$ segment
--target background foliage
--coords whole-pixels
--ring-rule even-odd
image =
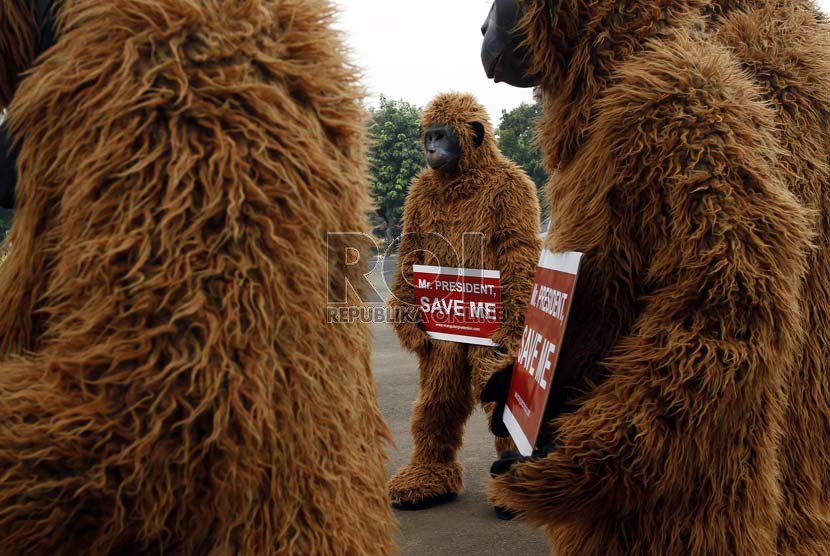
[[[541,115],[541,106],[537,103],[524,103],[509,111],[502,111],[501,120],[497,129],[496,134],[499,147],[503,154],[522,167],[536,185],[538,198],[542,207],[543,219],[548,211],[548,203],[545,188],[548,176],[543,166],[541,149],[536,140],[537,126],[538,119]]]
[[[377,206],[377,215],[381,222],[376,230],[389,241],[398,235],[404,200],[410,183],[425,165],[421,146],[419,129],[421,110],[412,104],[404,101],[388,100],[381,95],[378,108],[371,111],[372,118],[369,130],[371,143],[370,160],[372,176],[371,181],[371,191]]]
[[[12,217],[13,211],[5,209],[0,208],[0,243],[2,242],[6,234],[11,227]]]

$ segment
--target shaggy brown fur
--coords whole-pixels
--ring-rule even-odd
[[[437,494],[461,491],[461,466],[454,460],[461,445],[464,425],[473,409],[481,387],[491,373],[503,367],[517,350],[523,326],[524,313],[540,251],[538,231],[539,209],[532,182],[522,171],[499,152],[484,108],[471,95],[451,93],[437,96],[427,108],[422,118],[422,130],[440,124],[449,124],[460,140],[462,155],[457,173],[449,174],[426,169],[413,181],[405,203],[403,237],[399,250],[399,269],[392,290],[391,306],[400,307],[415,303],[412,287],[412,264],[427,264],[501,270],[502,298],[505,310],[504,321],[493,339],[502,349],[431,340],[415,323],[398,323],[396,329],[403,346],[417,354],[420,361],[420,394],[413,410],[412,425],[414,449],[411,463],[400,470],[390,481],[390,492],[394,500],[412,502]],[[469,123],[475,121],[485,124],[485,136],[482,144],[476,148]],[[464,233],[482,233],[485,243],[468,240],[464,242]],[[498,451],[510,445],[501,440],[495,444]],[[444,467],[444,472],[437,471],[437,463]]]
[[[549,184],[553,221],[546,245],[555,251],[574,250],[586,252],[568,331],[554,381],[550,423],[544,433],[557,447],[545,458],[519,465],[493,483],[493,498],[547,529],[554,555],[774,555],[782,502],[780,451],[789,384],[803,343],[804,330],[799,295],[810,238],[810,214],[788,190],[787,154],[778,138],[776,114],[764,100],[762,89],[744,72],[736,55],[718,42],[701,14],[704,1],[598,0],[592,2],[525,0],[526,15],[522,23],[534,52],[535,69],[544,72],[545,117],[541,132],[549,169],[559,169]]]
[[[344,245],[326,245],[327,231],[365,232],[368,205],[361,92],[332,26],[331,5],[323,0],[65,0],[57,44],[21,83],[10,109],[13,125],[22,140],[18,210],[10,238],[13,247],[0,275],[0,554],[380,555],[393,551],[393,520],[386,495],[382,445],[389,435],[377,407],[369,363],[370,331],[363,325],[329,325],[325,319],[328,292],[348,276],[354,285],[364,269],[340,262],[327,269],[330,249],[339,261]]]
[[[826,282],[830,271],[830,160],[830,30],[823,16],[817,14],[812,3],[795,0],[755,1],[736,3],[724,0],[716,3],[718,39],[732,48],[735,55],[753,75],[765,98],[769,100],[777,115],[780,132],[776,136],[790,154],[781,160],[791,189],[807,206],[815,209],[816,248],[808,259],[808,274],[803,286],[803,308],[807,329],[802,353],[788,383],[788,401],[781,454],[782,486],[784,498],[778,544],[781,556],[825,556],[830,554],[830,402],[830,288]]]

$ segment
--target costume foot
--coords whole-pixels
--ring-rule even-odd
[[[426,464],[420,464],[411,463],[403,467],[389,480],[388,487],[393,508],[404,510],[418,510],[425,509],[449,502],[455,499],[462,488],[462,466],[454,462],[449,464],[430,463]]]
[[[491,467],[490,473],[491,477],[495,478],[508,471],[513,464],[523,459],[520,453],[512,449],[499,452],[499,458]],[[508,521],[514,519],[518,514],[512,510],[502,506],[494,505],[494,510],[498,519]]]

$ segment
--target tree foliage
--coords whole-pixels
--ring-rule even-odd
[[[11,227],[13,211],[11,210],[0,208],[0,244],[2,242]],[[0,111],[0,124],[2,124],[5,119],[7,112],[5,108]],[[0,262],[3,258],[2,249],[0,249]]]
[[[385,224],[385,233],[388,240],[392,239],[393,233],[399,225],[402,214],[404,200],[410,183],[424,166],[424,158],[421,146],[419,126],[421,117],[421,110],[414,105],[404,101],[389,100],[381,95],[378,107],[371,112],[372,119],[369,130],[371,142],[370,158],[371,168],[371,192],[378,208],[378,215]]]
[[[0,242],[2,242],[11,226],[12,220],[13,211],[5,209],[0,208]]]
[[[548,178],[542,162],[542,151],[536,139],[536,126],[542,110],[538,103],[523,103],[510,111],[503,110],[500,123],[496,132],[499,147],[503,154],[523,168],[536,185],[538,197],[543,208],[542,215],[546,214],[547,200],[544,188]]]

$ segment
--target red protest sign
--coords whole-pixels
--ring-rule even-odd
[[[556,253],[546,250],[541,255],[525,320],[525,326],[512,376],[511,383],[503,416],[503,420],[521,454],[525,456],[531,455],[540,430],[553,376],[558,358],[576,283],[577,274],[582,254],[574,252]]]
[[[415,297],[424,327],[430,337],[441,340],[489,346],[496,346],[491,338],[502,322],[503,314],[501,295],[500,272],[496,270],[470,269],[421,265],[413,265],[413,276]]]

